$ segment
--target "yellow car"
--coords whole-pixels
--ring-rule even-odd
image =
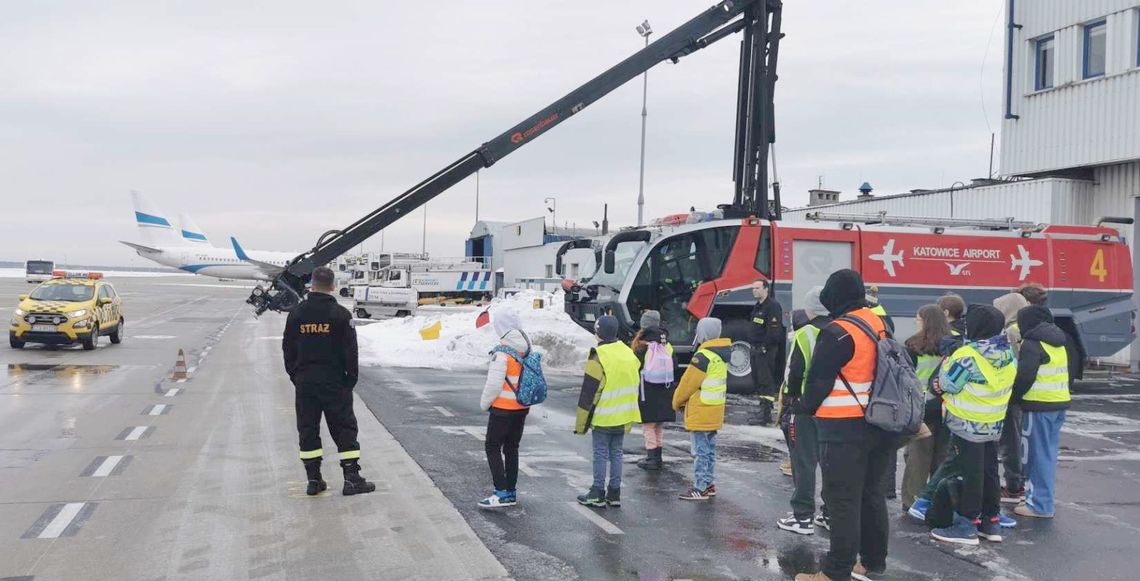
[[[118,345],[123,339],[125,322],[121,308],[121,300],[110,283],[104,281],[98,273],[71,275],[56,271],[51,279],[39,285],[28,295],[21,295],[10,325],[10,347],[19,349],[29,342],[56,345],[81,344],[86,351],[95,349],[102,335],[109,336],[111,342]]]

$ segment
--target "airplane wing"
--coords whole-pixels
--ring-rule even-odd
[[[123,241],[119,242],[123,244],[136,250],[141,253],[146,254],[161,254],[163,251],[160,249],[134,243]]]
[[[269,263],[255,260],[248,256],[235,237],[230,238],[235,253],[239,259],[255,266],[265,274],[271,277],[274,277],[282,272],[285,268]]]

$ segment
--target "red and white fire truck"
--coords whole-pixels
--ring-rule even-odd
[[[647,308],[660,311],[673,343],[682,351],[692,340],[696,321],[709,315],[723,319],[726,334],[734,339],[730,385],[747,391],[749,312],[755,302],[749,288],[756,279],[770,280],[790,326],[790,311],[802,307],[802,296],[836,270],[849,267],[861,272],[868,286],[878,286],[880,304],[894,317],[899,337],[910,336],[916,310],[948,292],[958,293],[969,303],[991,303],[994,298],[1026,283],[1039,283],[1049,290],[1049,306],[1059,322],[1089,356],[1108,356],[1128,346],[1135,337],[1131,258],[1128,247],[1115,229],[1104,226],[1053,226],[1003,220],[960,220],[815,213],[806,222],[772,221],[756,219],[714,220],[671,227],[632,229],[615,234],[602,249],[601,269],[584,281],[565,281],[567,311],[582,327],[592,330],[596,317],[608,312],[620,319],[627,334],[633,332],[638,315]]]

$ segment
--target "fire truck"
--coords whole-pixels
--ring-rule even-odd
[[[756,219],[715,219],[671,227],[633,229],[618,233],[605,244],[598,272],[580,281],[564,281],[567,313],[587,330],[601,314],[614,314],[630,336],[642,310],[658,310],[683,361],[699,318],[711,316],[723,319],[725,334],[733,339],[729,387],[735,391],[750,390],[750,348],[747,342],[750,310],[755,303],[750,288],[754,280],[770,280],[777,300],[785,307],[786,327],[791,328],[790,314],[812,286],[822,285],[830,273],[846,267],[861,272],[868,287],[877,285],[880,304],[895,318],[897,336],[906,337],[914,330],[913,318],[918,309],[950,291],[959,294],[969,303],[985,303],[1022,285],[1038,282],[1049,290],[1049,305],[1062,329],[1090,356],[1108,356],[1128,346],[1135,337],[1130,251],[1117,231],[1104,223],[1128,223],[1131,219],[1107,219],[1099,226],[1056,226],[1006,220],[969,220],[813,213],[802,223]]]

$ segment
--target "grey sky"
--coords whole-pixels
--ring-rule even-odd
[[[666,32],[711,4],[713,0],[390,2],[96,2],[8,3],[0,23],[0,260],[45,257],[112,264],[149,264],[115,241],[136,239],[128,191],[138,188],[172,217],[181,211],[192,215],[217,246],[235,234],[248,249],[297,250],[310,246],[320,232],[345,225],[640,48],[634,25],[647,17],[657,32]],[[866,179],[881,193],[944,185],[986,175],[990,131],[999,127],[1002,47],[1001,3],[981,0],[853,3],[845,0],[786,1],[777,96],[777,156],[787,205],[801,205],[818,178],[849,196]],[[609,201],[612,222],[626,225],[636,219],[641,85],[634,81],[481,174],[481,219],[516,220],[544,214],[543,197],[558,196],[558,221],[588,225]],[[734,39],[650,72],[646,216],[651,217],[729,201],[738,42]],[[474,213],[474,179],[467,180],[429,204],[428,251],[459,256]],[[393,226],[385,236],[386,249],[419,250],[422,224],[419,214]]]

